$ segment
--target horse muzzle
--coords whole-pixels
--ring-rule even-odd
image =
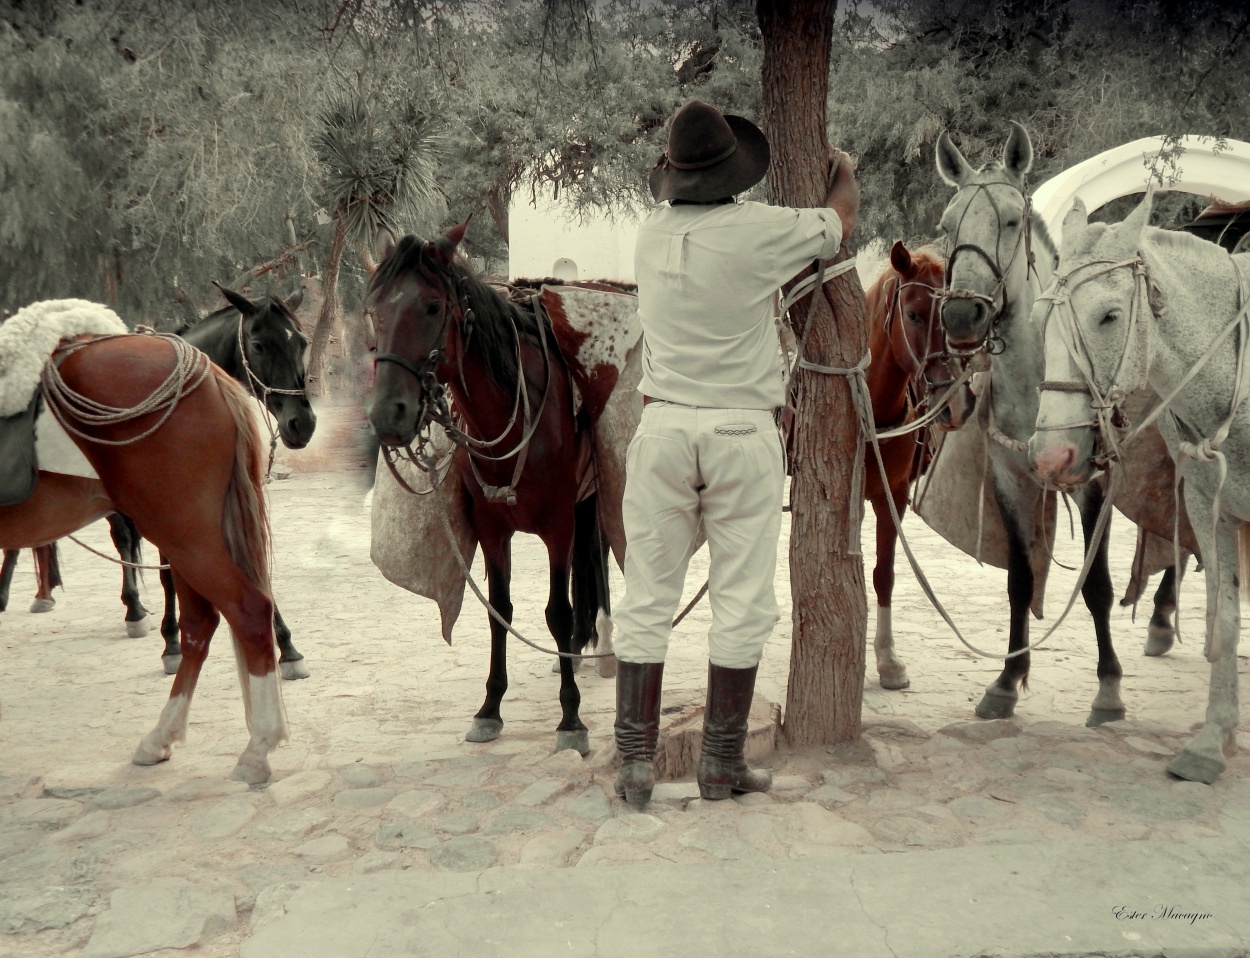
[[[283,409],[277,415],[279,434],[284,446],[290,449],[304,449],[309,443],[314,433],[317,419],[308,400],[301,397]]]
[[[1090,456],[1090,450],[1081,448],[1083,444],[1066,437],[1054,434],[1048,436],[1036,432],[1029,442],[1029,455],[1032,466],[1042,480],[1049,484],[1062,487],[1077,486],[1092,479],[1094,468]]]
[[[975,350],[986,342],[991,318],[989,305],[985,300],[977,298],[947,299],[941,306],[941,317],[948,344],[951,349],[958,352],[967,352]]]

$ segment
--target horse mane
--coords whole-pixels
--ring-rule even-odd
[[[1030,217],[1030,237],[1033,242],[1042,246],[1046,251],[1050,258],[1052,270],[1057,267],[1059,256],[1058,245],[1042,217],[1034,210]]]
[[[466,336],[466,354],[482,362],[495,382],[506,390],[515,388],[519,369],[513,329],[534,344],[540,343],[538,321],[530,308],[511,302],[472,273],[457,256],[445,264],[426,254],[427,244],[411,234],[402,238],[378,267],[369,282],[365,298],[374,298],[379,290],[390,285],[409,273],[415,273],[427,282],[442,283],[450,297],[464,296],[474,315],[471,335]]]

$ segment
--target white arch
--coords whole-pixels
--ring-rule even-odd
[[[1143,158],[1158,153],[1163,146],[1163,137],[1146,137],[1112,149],[1084,161],[1052,177],[1033,191],[1033,205],[1057,241],[1061,240],[1062,220],[1078,196],[1091,212],[1112,200],[1144,190],[1150,177]],[[1229,139],[1226,149],[1217,154],[1212,150],[1213,138],[1189,135],[1181,139],[1186,152],[1180,157],[1180,178],[1169,189],[1216,197],[1226,202],[1239,203],[1250,200],[1250,143]]]

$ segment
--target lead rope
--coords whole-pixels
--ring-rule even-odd
[[[963,644],[969,650],[982,657],[1010,659],[1038,648],[1048,640],[1066,619],[1074,605],[1096,557],[1099,543],[1109,523],[1114,495],[1115,477],[1113,473],[1108,493],[1102,508],[1074,590],[1061,615],[1040,639],[1004,656],[979,649],[967,640],[937,597],[912,552],[892,497],[886,497],[891,517],[908,561],[917,580],[929,601]],[[850,386],[858,420],[872,448],[883,483],[887,481],[887,475],[871,413],[871,401],[864,373],[870,360],[867,355],[854,367],[842,368],[809,363],[800,356],[797,365],[815,372],[846,376]],[[857,465],[863,458],[857,457]]]

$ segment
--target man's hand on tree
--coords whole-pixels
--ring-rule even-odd
[[[848,154],[829,146],[829,183],[826,204],[837,212],[842,223],[843,233],[843,242],[847,242],[853,231],[860,205],[860,189],[855,175],[854,162]]]

